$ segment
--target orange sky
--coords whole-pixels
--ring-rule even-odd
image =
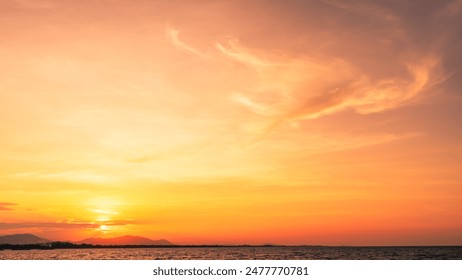
[[[317,1],[268,1],[64,0],[2,0],[0,7],[0,234],[31,233],[50,239],[77,240],[89,237],[113,237],[127,234],[166,239],[178,244],[243,244],[408,245],[462,245],[462,135],[459,122],[462,118],[461,49],[462,1],[385,1]]]

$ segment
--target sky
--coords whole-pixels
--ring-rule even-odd
[[[462,1],[265,0],[246,1],[88,0],[0,0],[0,235],[30,233],[54,240],[79,240],[90,237],[142,236],[154,239],[164,238],[178,244],[449,245],[462,245],[462,131],[459,123],[462,118]]]

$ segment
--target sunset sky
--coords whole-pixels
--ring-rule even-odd
[[[154,239],[164,238],[179,244],[265,244],[384,245],[462,245],[462,1],[262,0],[245,1],[115,0],[0,0],[0,235],[30,233],[54,240],[79,240],[90,237],[142,236]]]

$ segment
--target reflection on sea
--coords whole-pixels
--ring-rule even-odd
[[[210,247],[204,248],[199,247],[195,248],[125,248],[115,249],[111,248],[89,249],[66,249],[44,250],[0,250],[0,259],[7,260],[121,260],[182,260],[186,259],[197,260],[205,259],[228,260],[254,259],[261,260],[267,259],[274,260],[328,260],[335,259],[358,260],[419,260],[426,259],[449,260],[462,259],[462,247]]]

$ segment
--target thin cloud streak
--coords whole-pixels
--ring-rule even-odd
[[[238,40],[234,39],[228,41],[226,45],[219,43],[215,45],[218,50],[223,54],[231,58],[251,66],[262,67],[269,66],[273,65],[273,63],[257,56],[257,55],[242,50],[242,46],[238,45]]]
[[[305,119],[313,119],[348,109],[352,109],[361,114],[369,114],[397,108],[406,104],[419,95],[427,87],[441,81],[441,76],[437,73],[440,58],[433,56],[424,57],[415,63],[402,62],[402,67],[408,71],[408,78],[386,77],[378,80],[368,76],[366,72],[360,70],[352,63],[340,58],[335,59],[330,62],[306,57],[283,63],[284,57],[277,58],[273,61],[265,62],[257,58],[256,54],[238,47],[234,44],[230,50],[222,48],[222,52],[235,60],[243,63],[252,68],[260,77],[260,83],[246,93],[233,94],[232,99],[255,113],[266,117],[274,115],[275,119],[271,127],[274,128],[287,121],[299,121]],[[259,102],[254,100],[266,98],[269,91],[278,96],[274,102]],[[281,88],[287,88],[288,92],[281,92]],[[266,57],[275,56],[267,53]],[[263,91],[258,89],[267,88]]]
[[[462,12],[462,0],[454,0],[445,5],[437,14],[437,15],[441,17],[450,16],[455,16]]]
[[[0,211],[13,211],[14,209],[12,207],[19,205],[15,203],[4,202],[0,202]]]
[[[284,55],[279,55],[263,50],[252,50],[241,45],[237,39],[230,39],[225,43],[215,43],[217,50],[228,59],[244,64],[256,76],[256,82],[253,86],[240,92],[231,94],[231,100],[247,108],[254,113],[263,117],[272,119],[269,126],[270,130],[275,128],[284,123],[316,118],[350,109],[362,114],[369,114],[397,108],[405,105],[412,101],[427,88],[443,80],[440,67],[440,57],[435,54],[423,54],[413,59],[399,61],[402,71],[407,71],[407,78],[391,76],[373,77],[367,73],[367,69],[362,69],[353,62],[341,57],[326,58],[325,56],[315,57],[298,57],[289,59]],[[170,29],[169,34],[174,45],[189,52],[203,56],[201,52],[188,46],[178,39],[179,30]],[[359,10],[366,12],[370,10],[381,11],[379,8],[363,7]],[[388,15],[388,12],[383,11],[379,12]],[[390,20],[395,18],[390,16]]]
[[[194,54],[203,58],[209,57],[205,54],[204,54],[181,40],[179,37],[180,31],[176,29],[170,28],[166,28],[166,33],[168,37],[174,46],[184,51]]]
[[[399,23],[400,19],[394,13],[387,9],[378,5],[375,5],[371,3],[360,2],[356,1],[349,1],[348,3],[336,0],[324,0],[325,3],[334,7],[345,10],[349,12],[355,13],[368,16],[372,18],[381,20],[386,21],[392,23]]]
[[[0,223],[0,230],[14,229],[18,229],[41,228],[46,228],[69,229],[98,229],[102,225],[111,226],[115,226],[132,225],[136,223],[134,221],[114,220],[115,221],[93,222],[69,222],[65,221],[61,222],[49,222],[37,223],[33,222],[11,223]]]
[[[70,228],[81,228],[86,229],[99,228],[100,225],[96,224],[88,223],[0,223],[0,229],[17,229],[38,228],[63,228],[61,229]]]
[[[72,171],[70,172],[30,172],[10,174],[9,177],[18,178],[25,178],[45,180],[56,181],[72,181],[74,182],[105,183],[114,181],[115,177],[111,176],[111,177],[101,174],[85,171]]]

